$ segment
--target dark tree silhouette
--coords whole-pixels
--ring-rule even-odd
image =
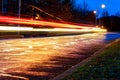
[[[92,15],[93,15],[91,11],[89,11],[88,5],[85,0],[82,4],[81,2],[81,4],[79,8],[80,9],[75,9],[73,6],[73,2],[76,0],[20,0],[22,1],[21,4],[21,16],[22,18],[24,14],[25,15],[24,18],[25,16],[28,17],[35,19],[35,18],[40,16],[41,17],[44,19],[44,18],[53,19],[53,20],[56,19],[67,21],[82,22],[87,21],[88,19],[88,17],[92,19],[91,16]],[[18,15],[18,7],[17,7],[15,7],[15,10]],[[17,6],[19,5],[18,4],[19,0],[15,0],[17,4]],[[11,3],[11,0],[7,0],[10,1]],[[13,5],[9,6],[12,7],[12,6]],[[13,10],[12,8],[11,10]],[[14,9],[14,6],[13,7]]]
[[[114,15],[120,17],[120,12],[118,12]]]

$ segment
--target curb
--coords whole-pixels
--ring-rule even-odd
[[[115,42],[117,42],[119,40],[120,40],[120,39],[119,39],[116,40],[108,44],[104,47],[96,52],[92,55],[90,56],[92,57],[89,57],[79,63],[72,67],[67,70],[61,74],[49,80],[59,80],[63,79],[67,76],[71,74],[78,68],[81,66],[85,65],[85,64],[93,58],[95,57],[101,52]]]

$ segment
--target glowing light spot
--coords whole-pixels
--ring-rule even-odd
[[[29,50],[30,49],[34,48],[32,46],[28,46]]]

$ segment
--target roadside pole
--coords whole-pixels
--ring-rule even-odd
[[[20,21],[21,13],[21,0],[19,0],[18,4],[19,2],[18,13],[18,17]],[[20,27],[20,24],[18,22],[18,27]],[[18,32],[18,36],[20,34],[19,30]]]

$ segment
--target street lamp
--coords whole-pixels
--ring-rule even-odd
[[[18,4],[19,2],[18,13],[18,17],[20,20],[21,14],[21,0],[19,0]],[[20,26],[19,22],[18,24],[18,28]],[[18,36],[20,34],[19,30],[18,32]]]
[[[98,25],[100,26],[101,25],[100,21],[101,23],[100,19],[101,15],[99,9],[98,11],[98,7],[97,9],[92,12],[94,13],[96,17],[95,16],[96,20],[95,22],[97,25],[97,17],[98,19]],[[107,6],[105,4],[101,4],[100,8],[101,7],[103,9]]]
[[[101,5],[102,11],[103,13],[103,9],[107,6],[104,4],[103,4]],[[101,21],[100,24],[101,26]],[[102,25],[102,27],[103,27],[103,26]]]
[[[102,4],[101,7],[102,8],[104,9],[106,6],[105,4]]]
[[[21,0],[19,0],[19,4],[18,15],[18,16],[20,20],[21,12]]]
[[[104,4],[102,4],[101,7],[103,9],[107,6]],[[101,25],[101,21],[99,18],[99,25]],[[98,17],[100,18],[100,16]],[[103,10],[102,11],[103,13]]]
[[[95,25],[97,25],[97,11],[95,9],[93,12],[95,15]]]

